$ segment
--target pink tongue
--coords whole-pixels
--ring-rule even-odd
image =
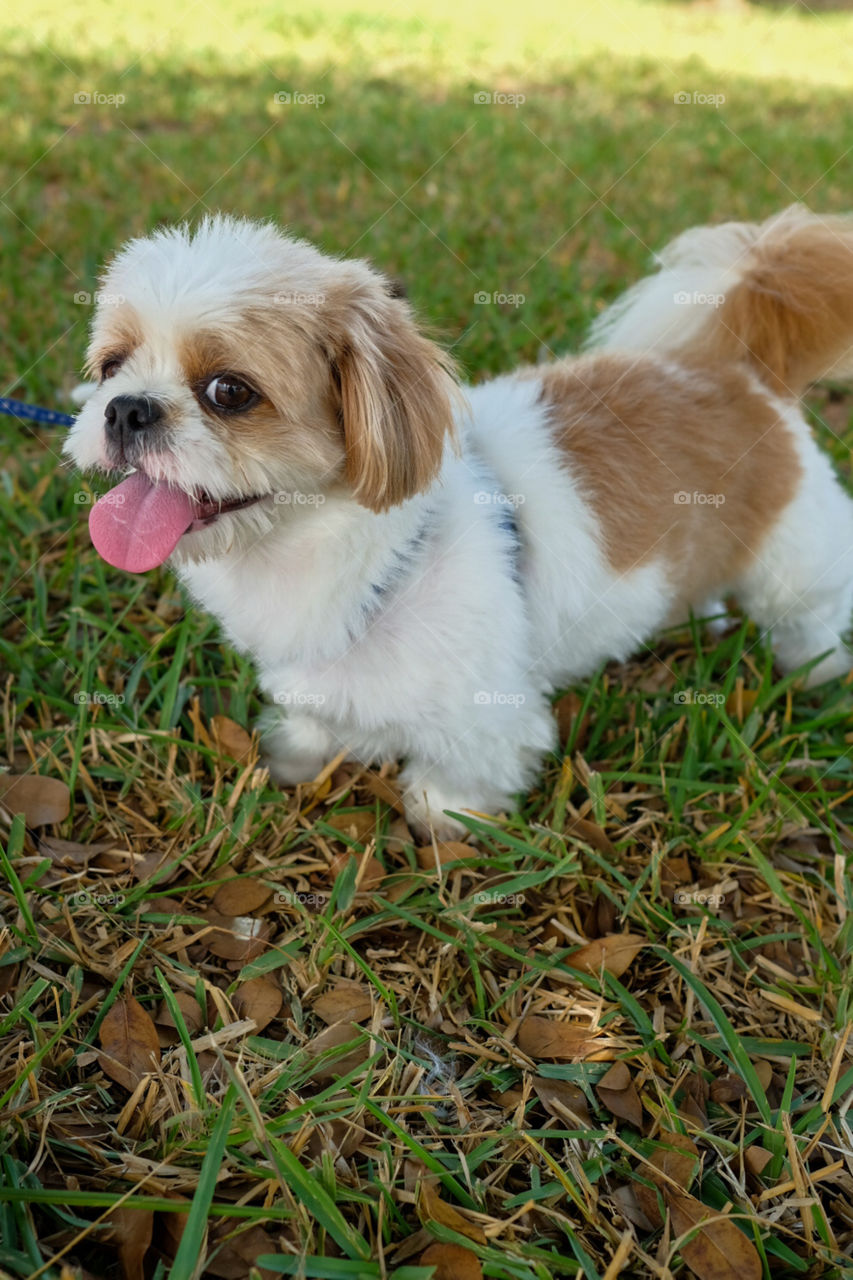
[[[90,512],[89,529],[92,542],[103,559],[112,565],[133,572],[143,572],[161,564],[166,560],[196,517],[196,504],[186,494],[169,488],[166,484],[153,482],[140,472],[136,472],[99,499]]]

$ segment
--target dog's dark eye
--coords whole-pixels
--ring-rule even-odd
[[[106,380],[114,375],[120,369],[122,362],[121,358],[115,357],[106,360],[101,367],[101,377],[102,381]]]
[[[237,410],[247,408],[257,400],[257,394],[252,388],[239,378],[225,374],[212,379],[205,389],[205,396],[215,407],[230,410]]]

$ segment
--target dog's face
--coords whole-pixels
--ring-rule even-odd
[[[130,242],[105,274],[92,329],[87,365],[99,384],[70,431],[64,451],[82,469],[137,473],[93,508],[90,525],[97,547],[110,561],[131,569],[150,568],[175,550],[179,558],[201,559],[264,533],[311,496],[347,488],[362,505],[381,512],[428,486],[438,473],[447,435],[453,431],[451,361],[416,329],[408,303],[367,263],[334,259],[263,224],[215,216],[192,231],[182,227]]]

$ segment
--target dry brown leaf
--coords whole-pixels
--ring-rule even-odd
[[[261,1255],[275,1254],[277,1250],[273,1237],[260,1225],[253,1225],[242,1231],[230,1234],[234,1228],[230,1224],[217,1233],[211,1243],[213,1256],[206,1262],[205,1275],[215,1276],[219,1280],[244,1280],[253,1266],[263,1280],[272,1280],[277,1273],[257,1267],[257,1258]],[[218,1237],[229,1232],[229,1238],[220,1244]]]
[[[444,1243],[434,1243],[425,1250],[420,1259],[421,1265],[435,1267],[433,1280],[482,1280],[482,1267],[478,1258],[473,1252],[461,1246]]]
[[[204,913],[204,919],[213,927],[201,940],[211,954],[223,959],[239,961],[246,963],[256,958],[264,952],[273,927],[270,922],[250,916],[224,916],[212,909]]]
[[[189,993],[179,989],[172,994],[179,1008],[188,1032],[191,1036],[195,1036],[204,1024],[204,1016],[196,999]],[[164,999],[158,1008],[154,1021],[158,1026],[174,1029],[176,1024],[168,1005]]]
[[[104,1238],[116,1244],[123,1280],[144,1280],[144,1261],[145,1255],[152,1242],[154,1213],[148,1210],[119,1207],[110,1214],[107,1220],[108,1230]]]
[[[369,1040],[365,1037],[363,1028],[352,1022],[338,1022],[326,1028],[304,1046],[310,1059],[318,1060],[312,1072],[312,1079],[321,1083],[341,1077],[368,1059],[371,1051]],[[320,1056],[357,1040],[364,1040],[347,1052],[336,1055],[332,1054],[328,1060],[319,1063]]]
[[[103,1050],[98,1055],[98,1062],[105,1074],[122,1086],[132,1092],[146,1075],[156,1071],[160,1063],[161,1053],[155,1025],[152,1019],[133,996],[127,995],[115,1001],[104,1018],[99,1028],[98,1037]]]
[[[546,1110],[552,1115],[561,1120],[566,1121],[567,1117],[579,1127],[593,1127],[594,1122],[588,1107],[586,1096],[580,1087],[566,1080],[537,1076],[532,1079],[533,1088]]]
[[[646,939],[640,935],[629,933],[619,933],[600,938],[586,944],[566,958],[566,963],[573,968],[596,975],[601,973],[602,968],[614,977],[619,977],[626,972],[641,949],[648,944]]]
[[[744,688],[739,677],[735,688],[726,699],[725,708],[729,716],[741,723],[745,721],[754,708],[759,694],[758,690]]]
[[[773,1158],[772,1153],[759,1145],[751,1145],[744,1150],[744,1162],[749,1172],[758,1177],[762,1174],[766,1166]]]
[[[372,1016],[373,1003],[370,991],[359,982],[345,981],[338,983],[318,997],[314,1005],[314,1012],[330,1026],[345,1020],[358,1023],[368,1019]]]
[[[334,813],[323,818],[324,822],[331,827],[359,843],[364,843],[366,839],[375,835],[376,831],[377,819],[375,813],[369,810],[362,809],[347,813]]]
[[[240,763],[246,762],[251,754],[253,744],[251,735],[242,727],[234,721],[223,715],[214,715],[210,725],[213,742],[220,755],[225,755]]]
[[[267,903],[272,896],[274,890],[254,877],[241,877],[224,883],[218,887],[213,897],[213,907],[223,916],[247,916],[258,910]]]
[[[333,880],[337,878],[351,862],[356,862],[361,869],[357,879],[358,889],[363,892],[375,889],[381,884],[386,875],[385,869],[380,861],[374,856],[370,856],[364,865],[364,858],[358,854],[347,852],[333,858],[329,868],[330,875]]]
[[[737,1225],[688,1194],[663,1190],[670,1211],[673,1236],[679,1238],[686,1232],[698,1227],[693,1237],[680,1243],[678,1249],[688,1266],[700,1280],[762,1280],[762,1265],[757,1250]]]
[[[642,1129],[643,1119],[642,1104],[627,1065],[622,1061],[616,1061],[594,1088],[603,1105],[613,1114],[638,1129]]]
[[[598,851],[610,856],[614,855],[615,851],[611,841],[599,824],[582,818],[567,818],[564,827],[564,833],[590,845]]]
[[[587,1024],[575,1024],[533,1015],[524,1019],[518,1028],[516,1040],[519,1048],[529,1057],[535,1060],[550,1058],[566,1061],[576,1061],[585,1057],[596,1045],[596,1037]]]
[[[642,1173],[662,1190],[667,1189],[688,1191],[699,1165],[699,1151],[691,1139],[685,1135],[674,1133],[661,1134],[658,1145],[647,1164],[642,1166]],[[635,1188],[637,1199],[642,1210],[656,1228],[663,1225],[663,1217],[660,1210],[659,1198],[655,1189],[637,1181]]]
[[[23,813],[27,827],[37,827],[63,821],[70,813],[70,791],[66,783],[58,779],[32,773],[22,774],[0,773],[0,803],[12,814]]]
[[[281,989],[274,982],[264,977],[256,977],[238,986],[232,997],[232,1005],[240,1018],[251,1018],[256,1022],[256,1031],[262,1031],[278,1014],[284,1001]]]
[[[756,1059],[753,1064],[758,1078],[762,1088],[766,1091],[771,1085],[773,1077],[773,1069],[772,1064],[763,1059]]]
[[[476,851],[472,846],[460,841],[436,841],[435,846],[431,844],[418,847],[415,852],[419,866],[426,870],[435,870],[437,864],[443,867],[447,865],[465,860],[470,860],[477,856]]]
[[[365,789],[388,805],[399,814],[405,814],[405,808],[400,790],[392,780],[384,778],[374,771],[367,771],[361,780],[361,784]]]
[[[487,1242],[485,1232],[476,1224],[471,1222],[453,1206],[443,1201],[434,1186],[428,1181],[423,1180],[419,1183],[416,1199],[416,1206],[419,1217],[424,1226],[431,1220],[483,1245]]]
[[[114,847],[108,841],[89,845],[45,835],[38,835],[38,851],[51,859],[54,864],[60,866],[86,866],[91,858],[109,850]]]
[[[747,1089],[744,1081],[737,1075],[726,1074],[712,1081],[709,1092],[711,1100],[717,1103],[727,1103],[740,1100],[747,1095]]]
[[[569,692],[558,699],[554,705],[554,712],[556,717],[560,744],[566,744],[573,730],[575,723],[583,705],[583,701],[575,692]],[[582,751],[585,744],[590,718],[588,712],[583,715],[579,725],[573,749]]]

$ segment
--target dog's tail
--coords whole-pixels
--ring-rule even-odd
[[[797,204],[762,224],[734,223],[689,229],[658,255],[659,270],[630,289],[594,322],[588,344],[590,348],[625,349],[670,356],[698,356],[704,363],[746,361],[769,387],[782,395],[799,396],[808,384],[829,374],[842,378],[853,376],[853,216],[822,217]]]

